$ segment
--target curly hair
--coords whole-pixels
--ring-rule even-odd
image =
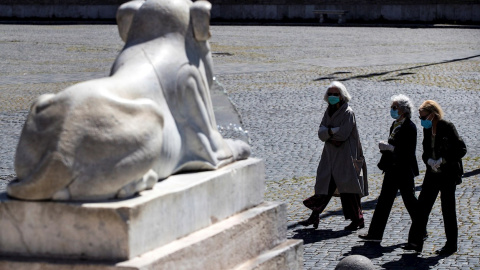
[[[398,94],[391,97],[391,102],[397,102],[398,106],[403,110],[404,114],[405,117],[410,119],[412,115],[412,112],[414,108],[414,104],[413,103],[408,96],[402,94]]]

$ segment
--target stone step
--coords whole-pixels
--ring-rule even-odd
[[[257,206],[163,246],[124,262],[116,263],[107,263],[83,261],[57,261],[53,259],[23,261],[11,257],[8,261],[0,259],[0,269],[14,269],[23,270],[30,269],[67,270],[71,269],[80,270],[109,270],[116,269],[120,270],[131,269],[153,270],[172,269],[178,270],[187,269],[230,269],[261,254],[258,260],[263,262],[258,265],[272,265],[283,260],[294,260],[295,262],[287,262],[294,265],[298,264],[298,259],[302,260],[301,240],[293,240],[285,242],[286,238],[286,204],[274,202],[265,202]]]
[[[256,257],[245,262],[235,267],[234,270],[282,270],[303,269],[303,240],[298,240],[290,239],[278,245],[272,249],[265,252]]]
[[[138,196],[127,200],[93,203],[20,201],[7,198],[6,193],[0,194],[0,227],[3,231],[0,235],[0,256],[17,256],[46,258],[125,261],[169,243],[194,232],[207,227],[233,215],[262,203],[265,188],[264,181],[264,166],[262,160],[251,158],[246,160],[237,162],[214,171],[187,173],[172,176],[156,184],[153,190],[144,191]]]

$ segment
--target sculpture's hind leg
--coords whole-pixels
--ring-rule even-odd
[[[202,161],[208,164],[213,168],[218,167],[219,163],[223,161],[232,162],[233,155],[229,147],[220,134],[217,129],[210,97],[206,81],[200,74],[197,67],[190,65],[185,65],[179,70],[178,75],[176,92],[168,97],[168,98],[176,103],[172,113],[182,133],[182,137],[186,138],[182,147],[184,150],[182,164],[184,167],[188,167],[187,163],[190,161]]]
[[[8,186],[8,195],[22,199],[95,200],[115,198],[120,189],[133,182],[136,191],[152,186],[152,177],[145,179],[145,183],[137,181],[149,171],[160,157],[163,138],[163,115],[157,103],[148,98],[128,99],[112,94],[108,89],[118,89],[113,79],[102,79],[76,85],[56,95],[40,100],[33,107],[23,131],[17,151],[16,166],[19,181]]]

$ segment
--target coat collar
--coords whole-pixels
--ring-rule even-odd
[[[340,114],[344,114],[348,109],[349,107],[348,102],[345,102],[342,106],[341,105],[330,118],[334,118]],[[327,110],[328,112],[328,109]]]

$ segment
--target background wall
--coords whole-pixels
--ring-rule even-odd
[[[351,0],[248,0],[211,0],[213,6],[212,19],[221,20],[271,20],[275,21],[286,20],[314,20],[315,16],[312,11],[316,9],[335,10],[348,10],[347,21],[401,21],[424,22],[480,22],[480,0],[359,0],[355,1]]]
[[[297,22],[308,21],[312,22],[317,20],[312,10],[319,9],[338,9],[350,11],[347,15],[347,21],[378,21],[443,22],[453,22],[480,23],[480,0],[344,0],[210,0],[213,5],[212,16],[212,21],[248,21]],[[65,19],[88,20],[114,20],[117,7],[128,0],[0,0],[0,18],[9,19]]]
[[[127,0],[0,0],[0,18],[9,19],[49,19],[102,20],[115,20],[116,10],[122,4],[129,1]]]

